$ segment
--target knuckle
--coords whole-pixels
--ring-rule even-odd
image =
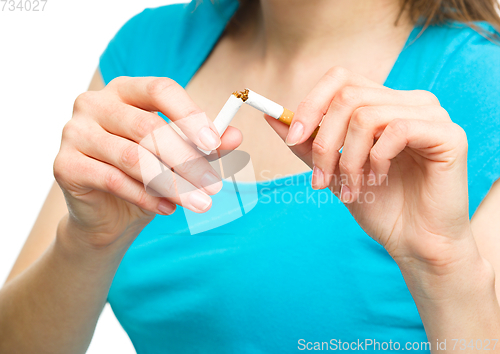
[[[339,91],[335,97],[335,101],[341,105],[346,106],[355,106],[359,103],[360,99],[360,94],[359,89],[356,88],[352,86],[345,86]]]
[[[370,158],[371,162],[377,163],[378,162],[382,160],[382,157],[378,148],[375,146],[370,152]]]
[[[466,141],[467,141],[467,135],[465,131],[462,127],[455,123],[452,123],[456,130],[457,130],[457,134],[461,140]]]
[[[350,124],[357,128],[366,128],[370,126],[373,118],[373,110],[367,107],[361,107],[356,109],[353,113],[351,117],[351,122]]]
[[[78,133],[78,128],[76,123],[72,120],[69,120],[64,126],[62,130],[62,138],[63,140],[70,139],[77,135]]]
[[[180,187],[178,186],[178,182],[179,180],[176,173],[172,172],[171,171],[172,178],[167,179],[164,183],[163,185],[164,191],[164,196],[167,197],[179,197],[179,190],[182,190],[182,183],[180,183]]]
[[[173,167],[175,171],[189,172],[190,169],[195,167],[196,163],[200,160],[198,160],[199,156],[196,156],[194,152],[189,151],[188,149],[184,149],[184,151],[179,151],[177,155],[177,165]]]
[[[67,186],[74,185],[76,180],[80,179],[82,169],[78,162],[76,162],[75,156],[70,153],[72,152],[61,150],[58,154],[54,160],[53,167],[53,174],[55,179],[59,185],[63,186]]]
[[[62,132],[63,139],[66,137],[71,136],[73,133],[75,129],[75,125],[71,119],[70,121],[65,124],[64,125]]]
[[[193,106],[189,105],[189,106],[182,108],[179,112],[180,116],[183,117],[188,117],[192,116],[196,114],[202,113],[202,111],[198,108],[195,106]]]
[[[140,207],[146,209],[149,207],[149,203],[150,197],[147,193],[145,189],[141,188],[138,193],[137,197],[136,198],[136,202],[135,204]]]
[[[453,137],[454,135],[456,141],[456,145],[465,149],[466,151],[468,148],[468,140],[467,135],[465,131],[462,127],[455,123],[451,123],[453,133]]]
[[[353,164],[344,158],[341,158],[339,164],[339,168],[342,173],[349,176],[349,175],[353,173],[355,169],[354,168]]]
[[[416,92],[421,95],[422,99],[426,104],[433,105],[440,105],[440,102],[436,95],[429,91],[421,90],[417,90]]]
[[[344,79],[351,73],[346,68],[339,66],[335,66],[328,70],[327,75],[328,76],[335,80]]]
[[[451,122],[451,118],[447,110],[441,106],[440,106],[438,107],[437,108],[437,115],[438,119],[447,122]]]
[[[79,112],[84,111],[94,104],[96,100],[96,93],[91,91],[87,91],[78,95],[74,102],[73,108],[73,112]]]
[[[440,102],[436,95],[428,91],[427,90],[427,95],[428,99],[431,103],[436,105],[440,105]]]
[[[297,112],[300,112],[307,115],[312,114],[313,114],[320,111],[320,109],[318,109],[318,105],[310,98],[307,98],[301,102],[300,103],[298,107]]]
[[[135,118],[133,120],[133,130],[140,140],[141,139],[152,133],[157,127],[157,123],[155,115],[144,115],[140,114]]]
[[[123,176],[115,170],[111,168],[105,173],[104,180],[105,189],[111,192],[116,192],[120,190],[123,186],[125,180]]]
[[[155,78],[148,83],[146,87],[146,92],[151,96],[154,98],[158,98],[162,95],[166,94],[173,89],[176,85],[174,81],[170,79],[165,77],[160,77],[162,78]]]
[[[121,86],[130,79],[128,78],[130,77],[123,76],[119,76],[110,81],[107,86],[110,87],[117,87]]]
[[[322,137],[318,135],[313,141],[312,144],[312,151],[313,155],[320,156],[325,156],[328,152],[328,145]]]
[[[139,161],[138,147],[134,144],[130,144],[130,146],[128,146],[124,149],[122,151],[120,157],[120,161],[122,166],[126,169],[130,170],[135,168]]]
[[[56,157],[53,164],[53,174],[56,181],[60,182],[65,180],[66,179],[67,171],[69,171],[68,160],[64,158],[64,155],[60,152]]]
[[[391,133],[392,133],[398,136],[407,136],[410,126],[409,128],[409,123],[407,120],[398,118],[393,120],[389,123],[387,127]]]

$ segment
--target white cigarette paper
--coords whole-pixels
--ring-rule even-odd
[[[220,136],[222,136],[243,103],[245,103],[266,114],[276,119],[280,119],[285,110],[282,106],[248,89],[248,98],[244,101],[233,94],[229,98],[214,121],[214,124]],[[212,152],[200,149],[199,150],[208,155]]]
[[[233,95],[231,95],[213,122],[220,136],[222,136],[243,103],[241,99]],[[199,150],[208,155],[212,152],[210,151],[206,151],[199,148]]]
[[[231,95],[214,121],[214,124],[220,136],[222,136],[236,114],[242,105],[243,101],[235,96]]]
[[[248,94],[248,98],[245,103],[270,116],[278,120],[282,115],[284,111],[284,107],[250,90],[249,90]]]

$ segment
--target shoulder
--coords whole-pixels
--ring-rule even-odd
[[[481,31],[499,35],[492,26],[483,22],[475,22],[476,30],[465,24],[455,23],[430,26],[422,32],[422,27],[417,26],[411,35],[406,46],[401,55],[392,84],[396,89],[419,89],[432,91],[444,102],[471,93],[471,99],[483,94],[491,95],[495,88],[500,90],[500,44],[485,36]]]
[[[116,76],[165,76],[165,71],[169,72],[186,57],[196,51],[196,47],[205,44],[209,36],[214,36],[224,29],[226,24],[238,6],[238,0],[220,0],[215,4],[208,0],[204,1],[194,0],[188,3],[173,4],[155,8],[148,8],[136,15],[126,22],[109,43],[100,60],[101,73],[106,83]]]
[[[100,57],[99,66],[102,77],[106,84],[114,78],[120,76],[135,76],[134,72],[140,72],[142,65],[151,65],[144,63],[144,59],[151,55],[155,54],[155,48],[158,47],[160,38],[164,37],[168,40],[179,30],[179,26],[184,20],[186,9],[186,4],[174,4],[156,8],[148,8],[131,18],[121,27],[108,44],[105,50]],[[172,32],[169,33],[161,33],[168,29]],[[170,27],[165,27],[167,22]]]
[[[155,8],[147,8],[127,21],[111,41],[123,41],[129,43],[137,44],[147,42],[149,39],[148,35],[154,34],[154,38],[161,35],[156,31],[163,28],[168,28],[174,32],[185,19],[188,12],[186,4],[173,4]]]
[[[493,182],[500,177],[500,161],[499,157],[500,147],[500,78],[500,45],[487,37],[483,33],[464,25],[434,30],[437,46],[434,50],[439,58],[430,88],[440,101],[442,106],[448,111],[452,120],[464,128],[467,134],[469,151],[468,162],[470,215],[472,215],[489,190]],[[487,24],[479,23],[480,28],[494,34],[494,27]]]
[[[475,29],[463,24],[457,24],[431,29],[430,34],[434,36],[435,46],[434,50],[441,60],[435,73],[434,82],[430,85],[437,88],[446,86],[450,89],[450,84],[456,84],[455,88],[477,94],[492,92],[493,88],[500,89],[500,42],[493,39],[490,35],[499,35],[491,25],[477,21]]]
[[[489,24],[478,22],[475,29],[463,24],[452,24],[444,26],[434,26],[427,29],[415,43],[412,60],[416,60],[413,75],[421,88],[431,91],[440,99],[442,105],[453,114],[452,118],[460,124],[470,123],[471,117],[486,120],[498,128],[500,124],[500,44],[492,39],[487,37],[485,33],[499,34]]]

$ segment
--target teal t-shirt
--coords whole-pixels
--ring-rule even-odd
[[[180,208],[173,216],[157,216],[138,237],[125,256],[112,283],[108,299],[118,319],[130,337],[138,353],[242,353],[294,353],[320,347],[324,350],[346,349],[346,341],[351,350],[365,351],[416,348],[428,353],[426,334],[415,305],[397,266],[387,252],[360,228],[344,206],[327,191],[315,191],[310,187],[311,172],[258,183],[256,187],[245,183],[238,184],[239,206],[243,208],[242,216],[225,225],[191,236],[187,216]],[[430,27],[419,37],[420,29],[416,26],[384,85],[396,89],[421,89],[433,92],[455,122],[465,128],[469,143],[468,163],[470,210],[471,216],[500,174],[500,48],[463,24]],[[147,9],[127,22],[110,43],[100,59],[100,69],[106,84],[117,76],[167,76],[185,86],[207,58],[238,6],[237,0],[221,0],[215,5],[208,1]],[[225,183],[222,191],[214,197],[213,207],[229,205],[234,194],[230,183]],[[479,24],[491,30],[491,25]]]

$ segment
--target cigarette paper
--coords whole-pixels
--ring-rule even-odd
[[[243,103],[243,101],[233,95],[231,95],[222,109],[219,113],[214,122],[214,124],[220,136],[222,136]]]
[[[266,98],[265,97],[250,90],[248,90],[248,97],[245,103],[270,116],[276,119],[280,119],[284,111],[284,107]]]
[[[243,100],[247,104],[276,119],[290,126],[292,122],[294,116],[293,112],[274,102],[248,89],[246,89],[238,94]],[[312,138],[316,137],[319,127],[311,134]]]
[[[233,95],[231,95],[213,122],[220,136],[222,136],[243,103],[243,100]],[[210,151],[206,151],[199,148],[199,150],[208,155],[212,152]]]
[[[293,112],[274,102],[267,98],[248,89],[239,92],[235,92],[231,95],[222,109],[214,121],[214,124],[220,136],[222,136],[243,103],[245,103],[266,114],[288,125],[291,125],[294,116]],[[319,127],[310,135],[314,138],[318,131]],[[212,152],[200,149],[199,150],[208,155]]]

